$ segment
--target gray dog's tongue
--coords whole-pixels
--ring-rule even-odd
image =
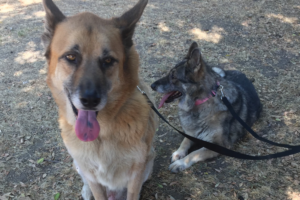
[[[159,103],[158,109],[159,109],[163,106],[165,102],[168,98],[170,96],[177,91],[173,91],[171,92],[170,92],[164,95],[162,99],[161,100],[160,105]]]
[[[81,141],[85,141],[86,142],[95,140],[98,136],[100,131],[100,127],[98,122],[96,118],[96,112],[94,111],[92,111],[78,110],[78,116],[76,121],[75,130],[77,136]]]

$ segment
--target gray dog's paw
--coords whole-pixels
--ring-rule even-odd
[[[185,157],[186,155],[186,151],[184,151],[178,150],[174,152],[171,157],[171,163],[172,163]]]
[[[178,160],[173,163],[169,166],[169,170],[174,173],[177,173],[186,169],[189,167],[183,160],[184,159],[179,159],[181,160]]]

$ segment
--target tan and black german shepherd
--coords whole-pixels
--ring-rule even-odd
[[[242,126],[233,117],[221,100],[221,94],[220,87],[224,87],[222,90],[238,115],[250,126],[257,120],[262,108],[259,98],[253,85],[245,75],[238,71],[225,71],[219,68],[211,67],[204,62],[198,45],[195,41],[190,47],[186,57],[174,67],[170,71],[166,76],[158,80],[151,85],[152,89],[160,93],[165,94],[161,101],[159,108],[165,103],[168,103],[178,99],[179,117],[182,127],[186,134],[196,137],[200,139],[226,147],[230,147],[235,142],[243,136],[245,132]],[[174,152],[171,158],[172,163],[169,168],[173,172],[178,172],[186,169],[196,162],[203,161],[218,155],[218,154],[205,148],[201,148],[188,154],[190,149],[193,144],[189,139],[185,138],[181,144],[178,150]]]
[[[45,55],[48,63],[48,74],[47,83],[59,108],[59,122],[64,143],[74,160],[74,164],[84,183],[82,194],[84,200],[90,200],[93,195],[96,200],[113,200],[120,199],[135,200],[139,199],[141,187],[151,174],[155,155],[152,145],[152,140],[158,125],[158,119],[148,104],[144,96],[137,90],[137,86],[147,91],[139,79],[138,73],[139,65],[139,57],[133,44],[132,38],[136,24],[140,18],[148,0],[141,0],[131,9],[118,18],[103,19],[91,13],[82,13],[66,18],[51,0],[42,0],[46,14],[45,31],[42,38],[46,51]]]

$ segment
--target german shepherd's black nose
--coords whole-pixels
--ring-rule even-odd
[[[80,99],[81,103],[87,108],[91,108],[90,109],[94,108],[99,104],[101,99],[100,100],[100,95],[95,91],[86,90],[86,91],[82,92],[84,93],[79,96],[81,96]]]
[[[97,106],[100,102],[100,98],[80,98],[81,103],[87,108],[93,108]]]

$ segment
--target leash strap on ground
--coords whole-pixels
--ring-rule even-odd
[[[276,146],[288,148],[294,149],[292,148],[300,148],[300,145],[296,146],[294,146],[286,144],[282,144],[271,141],[264,138],[260,136],[256,133],[240,118],[235,112],[232,106],[226,97],[222,97],[222,100],[223,102],[226,106],[232,115],[247,131],[253,136],[257,139],[270,144]]]
[[[293,146],[287,148],[293,148],[291,149],[283,152],[262,156],[252,156],[240,153],[212,143],[204,141],[200,139],[193,137],[182,132],[169,123],[158,111],[150,100],[146,93],[142,91],[139,89],[146,97],[153,110],[161,119],[175,130],[182,135],[195,143],[220,154],[235,158],[241,159],[252,160],[264,160],[274,158],[284,157],[290,155],[295,154],[300,152],[300,146]],[[227,97],[223,97],[223,99],[225,98]]]

